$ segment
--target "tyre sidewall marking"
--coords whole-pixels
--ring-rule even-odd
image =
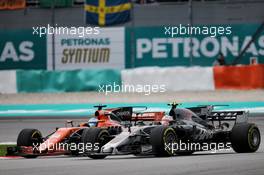
[[[171,128],[166,128],[166,129],[163,134],[163,141],[164,147],[166,142],[166,137],[167,133],[171,131],[176,135],[175,131]],[[168,150],[164,150],[170,155],[173,155],[173,153]],[[175,137],[175,139],[176,139],[176,138]]]
[[[31,136],[31,138],[35,138],[34,137],[35,134],[39,134],[41,137],[41,133],[38,131],[34,131]]]

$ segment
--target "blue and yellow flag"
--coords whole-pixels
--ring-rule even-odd
[[[86,23],[90,24],[94,24],[102,26],[123,23],[130,20],[131,1],[132,0],[86,0],[85,8],[86,16]]]

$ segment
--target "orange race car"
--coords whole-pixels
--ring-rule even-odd
[[[166,112],[139,112],[135,113],[134,108],[143,108],[148,109],[145,107],[122,107],[107,109],[103,109],[107,105],[100,105],[96,106],[93,106],[97,108],[93,117],[89,119],[88,123],[82,123],[78,126],[74,126],[72,121],[68,120],[63,128],[56,128],[56,130],[47,136],[43,137],[40,131],[36,129],[23,129],[19,134],[17,140],[17,147],[7,147],[7,155],[18,155],[27,158],[35,158],[39,156],[56,155],[82,155],[86,152],[84,150],[95,149],[100,147],[97,143],[88,145],[83,145],[85,138],[87,129],[85,128],[94,127],[105,128],[111,135],[115,135],[121,133],[122,131],[123,124],[121,124],[122,121],[126,121],[126,118],[129,118],[136,122],[144,120],[145,121],[160,122]],[[103,141],[98,141],[99,144]]]

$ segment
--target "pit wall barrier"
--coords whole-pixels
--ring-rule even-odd
[[[6,94],[9,93],[28,93],[51,92],[69,92],[92,91],[100,91],[100,86],[109,85],[151,85],[165,85],[166,91],[195,90],[207,90],[230,89],[241,90],[260,89],[264,89],[264,64],[258,64],[260,65],[236,66],[202,67],[169,67],[165,68],[155,67],[148,67],[132,69],[116,70],[112,69],[96,70],[77,70],[61,71],[27,70],[22,70],[0,71],[0,93]]]
[[[214,90],[214,86],[213,71],[212,67],[188,67],[190,68],[182,67],[177,67],[165,68],[153,67],[151,68],[140,68],[128,70],[123,70],[121,74],[122,76],[122,80],[123,84],[131,84],[135,86],[140,85],[149,85],[153,86],[156,85],[161,86],[163,85],[167,91],[193,90]]]
[[[215,88],[218,89],[237,89],[241,90],[260,89],[264,89],[264,64],[258,64],[260,65],[239,66],[230,66],[222,67],[224,66],[215,67],[213,68],[214,76]]]
[[[0,82],[1,80],[0,89],[0,93],[29,93],[52,92],[68,92],[91,91],[99,91],[100,86],[112,84],[121,84],[121,78],[120,71],[116,70],[108,69],[103,70],[83,70],[61,71],[50,71],[28,70],[6,71],[0,71]]]

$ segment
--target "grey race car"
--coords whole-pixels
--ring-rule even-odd
[[[170,111],[168,115],[164,114],[160,121],[153,118],[151,120],[145,121],[146,118],[142,117],[145,113],[133,113],[132,107],[125,107],[120,114],[113,111],[113,115],[121,120],[123,129],[118,132],[110,132],[108,128],[91,127],[84,130],[82,135],[84,143],[98,143],[98,149],[94,150],[86,150],[85,154],[89,157],[96,159],[101,159],[111,155],[127,155],[125,154],[142,155],[169,156],[177,155],[189,155],[197,151],[205,151],[227,149],[233,148],[235,152],[241,153],[248,152],[254,152],[258,150],[261,140],[260,132],[257,126],[254,124],[247,122],[248,113],[244,111],[213,111],[213,106],[203,106],[188,108],[177,108],[178,104],[172,102]]]

